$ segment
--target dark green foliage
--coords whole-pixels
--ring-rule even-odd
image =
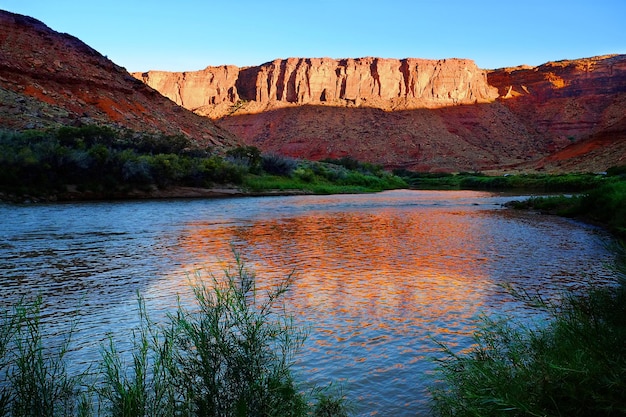
[[[284,157],[276,154],[268,154],[262,156],[261,166],[263,171],[271,175],[290,176],[297,167],[299,162],[291,158]]]
[[[529,190],[543,192],[580,192],[589,190],[602,184],[606,178],[602,175],[590,174],[564,174],[560,175],[534,174],[491,176],[480,173],[470,173],[464,172],[456,174],[444,173],[417,173],[402,169],[393,172],[404,180],[414,189],[464,189],[487,190]]]
[[[517,209],[531,209],[540,211],[549,214],[555,214],[563,216],[574,216],[578,211],[578,207],[582,196],[573,196],[557,195],[559,196],[539,197],[532,197],[525,200],[515,200],[508,203],[506,206]]]
[[[326,390],[316,395],[314,408],[313,411],[313,417],[348,417],[350,413],[350,406],[347,404],[343,394],[334,392],[330,393]]]
[[[143,299],[139,297],[139,327],[132,333],[130,352],[120,353],[112,336],[102,350],[102,361],[91,372],[72,377],[67,375],[65,357],[70,347],[71,335],[59,346],[50,346],[40,322],[40,299],[31,307],[21,303],[12,312],[6,311],[0,323],[0,416],[92,416],[139,417],[210,416],[221,417],[258,416],[263,417],[344,416],[348,415],[344,397],[315,388],[307,395],[294,380],[291,369],[294,359],[306,336],[297,329],[283,308],[282,299],[293,279],[291,275],[262,292],[256,289],[256,278],[236,255],[236,266],[219,277],[211,275],[210,280],[194,287],[197,304],[191,309],[180,307],[161,324],[150,321]]]
[[[227,151],[227,155],[232,158],[233,162],[237,163],[246,167],[250,172],[254,173],[258,173],[260,169],[262,162],[261,153],[259,149],[253,146],[238,146],[237,148],[231,149]]]
[[[134,187],[143,188],[152,185],[163,187],[173,185],[210,186],[214,183],[241,183],[246,169],[229,162],[218,156],[208,154],[207,150],[193,148],[190,140],[182,136],[162,136],[117,132],[107,127],[85,126],[80,128],[65,127],[49,132],[0,132],[0,141],[0,188],[11,192],[52,193],[65,190],[68,184],[76,185],[79,189],[110,193],[126,190]]]
[[[354,171],[358,171],[367,175],[380,176],[383,172],[382,166],[369,163],[365,162],[365,163],[359,161],[349,156],[348,156],[337,159],[328,158],[321,161],[324,162],[345,167],[349,170]]]
[[[288,278],[263,295],[256,290],[256,277],[237,259],[236,271],[226,271],[223,281],[213,276],[211,285],[202,285],[195,289],[198,311],[190,312],[181,308],[172,320],[178,333],[173,337],[178,348],[175,358],[177,373],[176,377],[177,385],[183,389],[195,415],[204,416],[298,416],[306,413],[306,402],[295,386],[290,370],[294,355],[302,344],[303,335],[295,330],[289,317],[277,315],[277,303],[288,288],[293,277]]]
[[[610,231],[620,237],[626,237],[626,180],[615,177],[604,181],[596,188],[584,194],[569,197],[565,196],[536,197],[523,201],[516,201],[508,204],[515,208],[526,209],[531,208],[554,214],[584,219],[605,226]]]
[[[468,354],[458,355],[445,348],[448,357],[442,361],[439,374],[444,380],[438,387],[433,389],[434,407],[439,416],[626,416],[626,288],[623,283],[618,287],[595,289],[586,295],[572,296],[561,306],[553,310],[553,320],[546,327],[535,330],[498,321],[486,320],[483,329],[475,335],[476,346]]]
[[[87,398],[81,391],[81,386],[86,375],[68,376],[65,358],[71,342],[71,332],[58,346],[50,346],[41,323],[41,297],[31,305],[18,304],[12,311],[4,311],[0,326],[0,416],[48,416],[52,417],[81,415],[87,408]]]
[[[182,136],[169,136],[120,131],[100,126],[64,127],[54,131],[0,132],[0,191],[18,195],[63,195],[71,184],[80,192],[96,192],[99,198],[118,197],[133,189],[148,190],[154,187],[164,188],[175,186],[211,187],[216,184],[245,185],[254,191],[264,191],[273,186],[283,190],[287,180],[291,188],[319,192],[362,192],[406,187],[405,183],[397,177],[384,172],[381,167],[344,158],[334,163],[299,161],[275,155],[262,155],[259,149],[253,146],[240,146],[227,151],[225,156],[213,155],[210,150],[196,147],[191,140]]]
[[[623,177],[626,176],[626,165],[621,165],[623,166],[618,166],[612,167],[607,170],[607,175],[610,176],[619,176]]]
[[[591,191],[581,199],[578,209],[578,213],[594,221],[598,222],[607,226],[610,230],[623,237],[626,237],[626,180],[622,180],[608,183],[598,188]]]

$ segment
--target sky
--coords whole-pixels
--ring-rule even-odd
[[[521,65],[540,65],[546,62],[626,52],[626,0],[523,0],[377,0],[232,0],[176,1],[150,0],[0,0],[0,9],[30,16],[42,21],[55,31],[68,33],[77,37],[130,72],[151,70],[190,71],[221,65],[254,66],[280,58],[305,57],[355,58],[368,56],[388,58],[423,58],[427,59],[472,58],[480,68],[491,69]]]

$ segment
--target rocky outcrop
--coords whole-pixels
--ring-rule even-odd
[[[221,147],[239,143],[239,139],[211,121],[178,106],[151,88],[132,77],[125,69],[118,66],[73,36],[56,32],[38,20],[0,10],[0,127],[19,130],[64,125],[99,124],[145,132],[156,132],[169,135],[183,134],[203,144]]]
[[[466,170],[584,170],[601,171],[626,159],[623,148],[626,107],[626,55],[616,55],[547,63],[537,67],[519,67],[485,71],[478,69],[472,61],[461,59],[432,60],[406,59],[402,60],[371,58],[337,60],[326,58],[277,60],[257,67],[241,68],[232,66],[210,67],[200,71],[182,73],[150,72],[135,75],[176,102],[200,114],[217,119],[218,123],[264,151],[311,159],[347,156],[387,166],[423,170],[461,171]]]
[[[610,128],[624,118],[624,104],[618,99],[626,94],[626,55],[614,55],[546,63],[537,67],[523,67],[499,69],[488,73],[489,83],[497,88],[504,104],[530,123],[534,124],[541,133],[563,139],[577,140]]]
[[[182,106],[202,114],[220,117],[238,109],[240,113],[254,113],[264,110],[296,104],[375,107],[387,110],[443,106],[489,102],[497,97],[497,90],[488,86],[485,71],[478,69],[473,61],[465,59],[447,59],[443,60],[366,58],[337,60],[328,58],[291,58],[267,63],[257,67],[239,68],[234,66],[208,67],[201,71],[177,73],[154,71],[132,74]],[[246,106],[232,107],[246,101]]]
[[[154,72],[130,74],[76,38],[55,32],[35,19],[0,11],[0,127],[18,129],[97,123],[134,130],[187,135],[202,144],[220,147],[241,143],[238,138],[267,152],[312,159],[347,156],[387,166],[423,170],[461,171],[466,170],[584,170],[601,171],[612,165],[626,163],[626,54],[547,63],[537,67],[518,67],[487,71],[479,69],[470,59],[439,60],[362,58],[357,59],[297,58],[278,60],[255,67],[240,68],[233,66],[209,67],[201,71],[178,73]]]

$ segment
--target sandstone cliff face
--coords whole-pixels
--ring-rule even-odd
[[[499,69],[488,73],[489,83],[497,88],[501,97],[500,102],[519,117],[520,121],[527,126],[533,126],[541,137],[553,139],[553,145],[546,149],[551,155],[535,163],[533,167],[554,170],[567,170],[601,171],[611,166],[626,164],[626,59],[626,55],[613,55],[546,63],[537,67],[523,67]]]
[[[312,159],[349,156],[391,167],[444,171],[504,169],[568,171],[584,170],[601,171],[612,165],[626,163],[623,144],[626,108],[626,55],[617,55],[548,63],[538,67],[522,67],[485,71],[478,69],[472,61],[463,59],[431,60],[409,59],[400,60],[371,58],[336,60],[327,58],[278,60],[256,67],[209,67],[201,71],[182,73],[149,72],[134,75],[186,108],[218,120],[219,124],[265,151]],[[592,163],[583,163],[587,152],[593,152]]]
[[[234,135],[217,126],[210,120],[183,109],[134,78],[124,70],[73,36],[55,32],[42,23],[32,18],[0,10],[0,127],[17,130],[92,123],[102,124],[139,131],[156,132],[170,135],[183,134],[205,144],[231,146],[240,141]]]
[[[535,68],[506,68],[488,72],[489,83],[497,88],[506,105],[527,119],[535,123],[542,132],[556,136],[578,139],[608,128],[621,120],[624,116],[624,109],[618,98],[626,92],[626,55],[617,55],[547,63]]]
[[[485,71],[479,70],[473,61],[464,59],[450,59],[442,60],[365,58],[336,60],[328,58],[292,58],[270,62],[257,67],[241,68],[232,66],[208,67],[202,71],[174,73],[152,71],[132,74],[182,106],[202,114],[220,117],[232,111],[232,106],[241,101],[249,102],[239,111],[253,113],[263,110],[297,104],[374,107],[383,109],[432,107],[487,102],[497,98],[497,89],[488,86]]]

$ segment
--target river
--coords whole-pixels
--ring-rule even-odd
[[[613,279],[612,254],[605,246],[608,236],[597,228],[567,219],[505,209],[501,204],[516,197],[475,191],[415,191],[401,190],[375,194],[146,201],[97,202],[19,205],[0,203],[0,302],[3,310],[22,298],[43,294],[44,320],[53,336],[63,332],[77,318],[72,361],[77,369],[96,360],[108,331],[120,340],[128,339],[137,322],[137,293],[145,297],[150,315],[158,318],[175,309],[178,296],[183,304],[191,302],[190,285],[197,275],[218,274],[234,262],[233,251],[238,252],[260,281],[295,274],[295,282],[287,297],[287,307],[298,325],[310,333],[293,369],[301,380],[319,384],[338,382],[359,415],[408,416],[428,415],[427,386],[431,384],[435,358],[442,356],[436,341],[445,343],[457,352],[469,348],[482,314],[505,316],[526,322],[544,322],[545,317],[511,295],[503,286],[507,284],[547,299],[558,299],[564,292]]]

